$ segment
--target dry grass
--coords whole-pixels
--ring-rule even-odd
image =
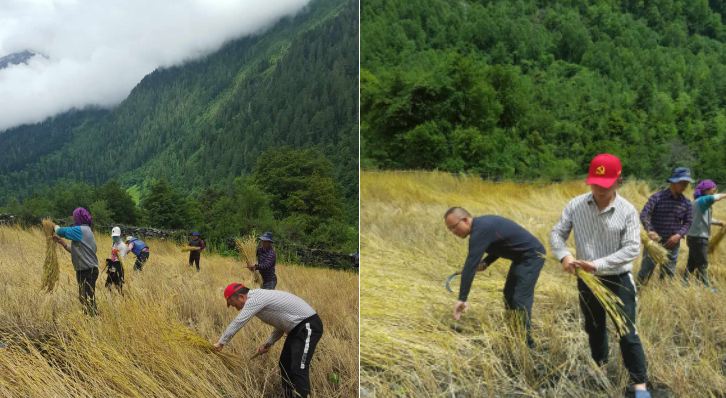
[[[586,380],[568,377],[575,370],[591,364],[588,340],[583,328],[575,277],[564,272],[556,261],[548,260],[537,284],[533,312],[533,336],[540,346],[533,354],[525,348],[522,337],[513,335],[507,325],[502,292],[509,266],[509,261],[501,260],[477,275],[470,294],[469,311],[457,322],[451,318],[457,295],[446,292],[444,287],[447,276],[461,269],[467,253],[467,241],[455,237],[444,227],[443,214],[450,206],[461,205],[476,215],[495,214],[512,219],[529,230],[549,248],[549,233],[567,202],[588,189],[583,182],[559,184],[492,184],[475,179],[455,178],[445,174],[413,173],[361,173],[361,244],[364,260],[361,270],[361,387],[376,393],[376,397],[409,396],[469,396],[594,397],[622,396],[628,377],[622,362],[614,328],[611,324],[610,364],[606,378],[593,373]],[[653,279],[638,298],[638,331],[645,348],[651,381],[666,386],[678,397],[723,396],[726,386],[724,371],[726,355],[726,296],[722,293],[714,294],[695,282],[685,289],[679,281],[672,282]],[[619,192],[640,210],[652,193],[645,184],[628,183]],[[726,274],[720,262],[710,265],[711,280],[718,288],[725,287]],[[688,251],[684,241],[678,261],[679,275],[684,272]],[[716,219],[724,210],[717,204],[714,208]],[[640,258],[635,261],[635,274],[640,267]],[[544,365],[545,372],[537,371],[537,365]],[[575,247],[572,237],[567,245]]]
[[[726,227],[719,228],[717,233],[713,234],[709,242],[708,249],[708,255],[712,255],[716,253],[716,250],[719,246],[724,237],[726,237]]]
[[[77,285],[68,252],[59,252],[60,276],[56,289],[49,293],[38,291],[45,251],[42,231],[0,227],[0,266],[4,279],[0,289],[0,372],[0,397],[276,397],[281,391],[277,361],[284,341],[277,342],[268,354],[249,360],[273,329],[256,319],[249,322],[219,355],[212,353],[208,346],[216,341],[238,312],[227,308],[221,292],[231,282],[248,283],[252,275],[237,262],[211,254],[204,256],[200,272],[189,268],[187,259],[172,242],[150,241],[151,255],[142,273],[127,270],[123,297],[114,289],[104,289],[105,274],[97,282],[98,317],[86,317],[77,298]],[[316,397],[349,397],[358,394],[358,276],[352,273],[278,264],[278,289],[291,292],[301,297],[317,310],[324,323],[325,332],[316,350],[311,371],[313,392]],[[111,237],[97,235],[100,261],[105,258],[111,247]],[[340,375],[339,385],[328,381],[334,373]]]
[[[57,256],[56,245],[53,239],[55,223],[49,219],[44,219],[42,222],[42,227],[44,234],[46,245],[46,250],[45,259],[43,265],[43,276],[41,284],[42,288],[48,292],[52,292],[59,278],[60,271]]]

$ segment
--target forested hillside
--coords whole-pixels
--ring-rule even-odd
[[[251,189],[262,198],[256,213],[257,227],[290,230],[290,235],[306,235],[327,223],[357,231],[358,189],[358,2],[345,0],[313,0],[303,12],[280,22],[262,34],[230,42],[213,55],[176,67],[155,70],[144,78],[120,105],[110,110],[88,109],[69,112],[35,125],[24,125],[1,133],[5,147],[0,153],[0,204],[16,210],[20,203],[36,203],[23,211],[30,215],[58,214],[57,192],[86,192],[83,203],[114,200],[92,190],[110,180],[142,199],[136,217],[108,214],[114,222],[135,217],[149,225],[161,227],[206,227],[209,232],[219,230],[209,214],[220,200],[244,201],[239,192]],[[305,180],[306,167],[298,156],[287,156],[291,163],[281,165],[291,185],[287,187],[288,194],[327,191],[319,196],[333,201],[326,221],[318,210],[313,221],[295,219],[295,228],[274,224],[292,216],[309,215],[315,212],[300,205],[287,212],[278,211],[284,199],[267,187],[276,181],[254,180],[261,172],[260,156],[265,152],[270,160],[285,147],[282,153],[304,154],[307,162],[315,163],[316,181]],[[169,219],[148,213],[154,207],[143,201],[161,192],[178,202],[173,209],[184,208]],[[329,248],[340,247],[352,234],[331,234],[330,241],[320,238],[315,245]],[[230,224],[238,207],[216,217]],[[225,230],[250,230],[253,224],[225,226]],[[357,238],[345,244],[357,247]],[[310,187],[309,182],[326,182]]]
[[[0,153],[0,187],[3,196],[27,196],[39,183],[46,184],[64,177],[99,184],[111,177],[123,177],[124,181],[142,184],[164,176],[182,188],[191,187],[199,191],[212,182],[230,181],[244,171],[253,168],[257,156],[267,149],[287,144],[299,147],[323,146],[327,156],[347,163],[339,167],[339,176],[348,182],[346,188],[353,190],[349,175],[357,174],[356,162],[357,86],[357,2],[335,0],[314,0],[308,10],[292,19],[284,20],[262,35],[231,42],[215,54],[179,67],[157,70],[145,77],[122,104],[109,112],[86,111],[60,115],[42,124],[21,126],[2,133],[6,149]],[[145,165],[144,171],[127,173]]]
[[[624,174],[641,178],[663,180],[675,165],[692,166],[697,177],[726,182],[726,30],[723,24],[726,2],[717,0],[672,1],[557,1],[531,0],[507,1],[372,0],[362,3],[361,26],[361,146],[363,167],[430,169],[473,172],[498,179],[563,179],[586,173],[590,158],[601,151],[616,154],[623,160]]]

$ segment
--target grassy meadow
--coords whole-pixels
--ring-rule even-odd
[[[623,397],[628,380],[612,325],[607,377],[592,370],[588,340],[583,328],[575,277],[563,272],[558,262],[548,260],[537,283],[533,311],[533,335],[539,347],[532,353],[524,346],[522,337],[513,334],[506,326],[502,291],[510,262],[501,259],[476,277],[469,298],[469,309],[458,322],[451,317],[458,295],[444,290],[447,276],[461,269],[466,258],[468,241],[453,236],[444,225],[443,215],[450,206],[463,206],[475,216],[492,213],[514,220],[538,237],[549,251],[549,233],[567,202],[575,196],[590,191],[583,181],[558,184],[487,183],[476,178],[459,178],[443,173],[361,172],[361,248],[364,261],[361,270],[361,385],[366,396],[387,397],[409,396],[474,397]],[[650,381],[657,387],[653,396],[698,397],[726,397],[726,276],[724,261],[717,258],[709,264],[711,283],[721,290],[715,294],[695,283],[686,288],[678,280],[660,282],[656,275],[639,295],[637,327],[645,348]],[[645,183],[627,182],[618,192],[641,210],[652,192]],[[688,250],[683,240],[677,268],[679,276],[684,273]],[[726,209],[720,201],[714,208],[714,218],[726,219]],[[633,274],[640,268],[640,258],[636,259]],[[451,287],[458,293],[458,278]],[[574,248],[573,237],[567,245]]]
[[[222,293],[228,283],[239,282],[254,286],[251,272],[231,259],[203,253],[199,274],[187,265],[188,256],[172,243],[150,240],[151,256],[142,273],[133,273],[133,255],[129,254],[125,264],[127,282],[124,297],[105,288],[105,273],[101,272],[96,287],[99,317],[85,317],[77,297],[77,285],[69,254],[59,246],[60,280],[53,293],[40,292],[42,267],[45,256],[45,240],[41,229],[0,228],[0,270],[3,276],[0,295],[0,397],[276,397],[282,392],[277,362],[284,340],[278,341],[268,354],[249,360],[273,329],[254,317],[223,350],[238,356],[240,365],[230,368],[217,356],[199,349],[175,335],[172,330],[181,326],[214,343],[238,312],[226,306]],[[358,393],[358,274],[340,271],[306,268],[289,264],[277,264],[278,289],[292,292],[305,300],[319,313],[326,331],[317,347],[311,368],[311,380],[314,397],[350,397]],[[110,250],[111,236],[97,234],[99,262],[103,262]],[[340,375],[338,382],[330,381],[334,374]]]

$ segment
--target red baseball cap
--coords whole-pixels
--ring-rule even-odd
[[[591,162],[586,183],[588,185],[597,185],[606,188],[610,188],[621,175],[622,168],[621,163],[619,158],[610,154],[599,154]]]
[[[243,284],[236,283],[232,283],[225,288],[224,292],[224,296],[227,301],[236,291],[237,291],[245,287]]]

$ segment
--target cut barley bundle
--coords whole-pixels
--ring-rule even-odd
[[[56,249],[56,246],[53,240],[53,237],[55,233],[54,229],[55,223],[51,220],[45,218],[42,222],[44,234],[46,238],[46,254],[43,269],[42,288],[49,292],[53,290],[59,278],[59,268]]]
[[[195,347],[203,351],[212,353],[219,357],[227,368],[231,370],[238,369],[241,367],[242,363],[238,357],[230,353],[217,350],[210,342],[187,328],[178,325],[168,330],[170,340],[180,342],[190,346]]]
[[[627,321],[627,317],[622,308],[623,304],[622,300],[603,284],[601,280],[594,275],[579,268],[576,268],[576,274],[589,288],[605,310],[615,325],[616,331],[620,337],[628,333]]]
[[[661,245],[657,242],[652,240],[650,238],[645,230],[641,229],[641,240],[648,253],[650,257],[656,265],[665,265],[668,261],[668,251]]]
[[[592,292],[593,294],[600,303],[613,322],[619,337],[628,333],[627,320],[627,316],[622,309],[623,303],[621,299],[607,287],[603,284],[601,280],[594,275],[577,267],[575,269],[577,277],[583,281]],[[561,261],[551,254],[543,256],[548,260],[558,263]]]
[[[196,247],[188,246],[182,246],[181,249],[182,252],[189,252],[196,249]]]
[[[243,261],[248,265],[257,263],[256,251],[257,249],[256,233],[253,231],[251,234],[244,237],[236,240],[236,246],[239,251],[242,258],[241,261]],[[254,282],[259,284],[261,281],[261,277],[258,271],[253,271],[254,278]]]
[[[710,239],[708,247],[708,255],[713,255],[715,252],[718,246],[723,239],[726,234],[726,227],[721,227],[719,231]]]

